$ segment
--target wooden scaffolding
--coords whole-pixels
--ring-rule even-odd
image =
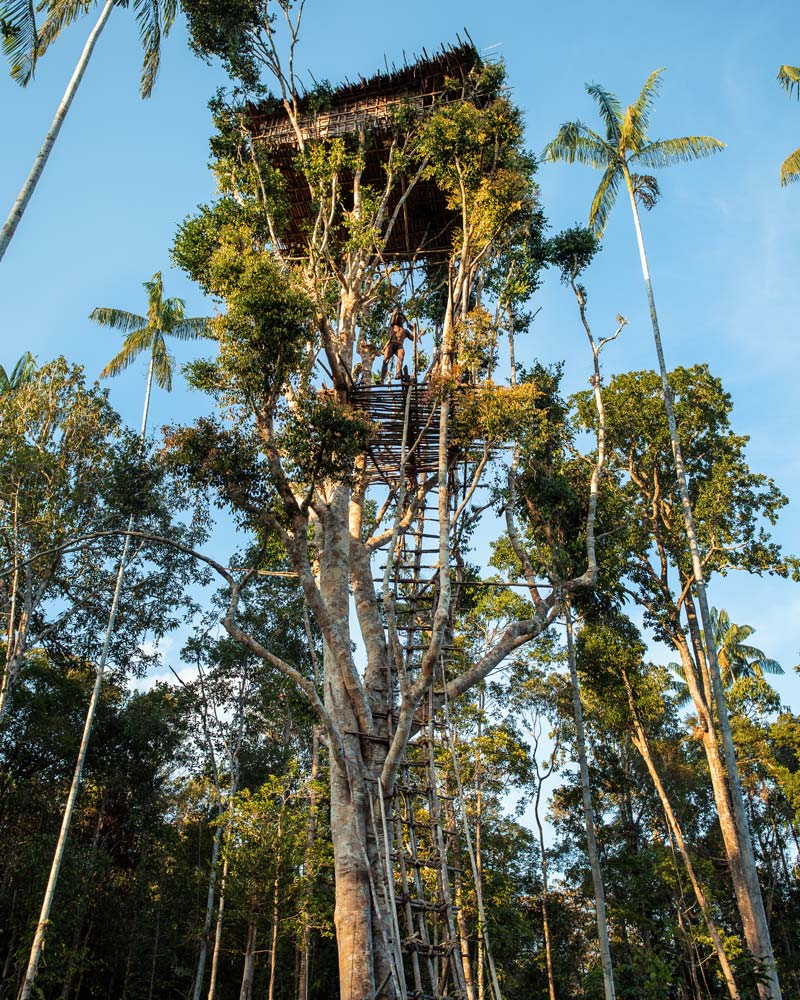
[[[410,742],[391,802],[385,802],[376,782],[371,805],[376,841],[382,843],[385,869],[382,875],[385,936],[393,954],[396,989],[402,1000],[467,1000],[472,995],[470,946],[477,942],[467,933],[461,898],[470,887],[483,917],[479,922],[488,982],[487,996],[501,1000],[488,939],[480,885],[469,832],[448,707],[441,698],[451,658],[458,655],[450,630],[442,649],[431,690],[419,716],[418,732]],[[415,678],[430,644],[440,585],[439,556],[440,525],[438,469],[439,465],[440,404],[428,381],[408,378],[386,385],[356,386],[351,393],[352,404],[367,411],[378,428],[370,452],[369,481],[396,487],[400,477],[417,502],[412,525],[400,534],[390,561],[377,568],[375,582],[384,584],[383,597],[390,602],[393,627],[400,638],[402,669],[407,677]],[[451,518],[463,497],[464,481],[457,473],[459,466],[470,459],[456,447],[447,449],[446,500]],[[459,395],[474,390],[464,385],[451,395],[451,405],[457,408]]]

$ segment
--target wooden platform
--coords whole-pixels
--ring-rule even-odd
[[[409,417],[406,441],[406,473],[410,479],[435,473],[438,469],[439,447],[439,402],[432,394],[428,383],[414,380],[398,381],[385,385],[357,385],[351,390],[350,399],[353,405],[367,413],[379,428],[370,447],[371,468],[369,481],[393,483],[399,475],[403,448],[403,432],[407,401],[409,406]],[[457,453],[454,448],[450,459],[455,460]]]

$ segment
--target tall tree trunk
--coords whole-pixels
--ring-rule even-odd
[[[593,808],[590,789],[583,717],[573,635],[571,609],[567,600],[566,605],[566,626],[568,657],[572,691],[573,709],[576,728],[576,745],[579,762],[584,818],[587,840],[587,851],[592,874],[596,907],[596,918],[604,987],[605,1000],[616,1000],[605,904],[605,897],[596,838]]]
[[[334,921],[337,939],[340,985],[340,1000],[362,1000],[375,995],[376,986],[374,972],[372,906],[369,878],[364,851],[366,839],[365,809],[364,794],[355,788],[352,795],[346,776],[341,773],[336,762],[331,761],[331,828],[334,856],[335,898]]]
[[[272,922],[270,953],[270,970],[268,990],[268,1000],[274,1000],[274,991],[276,978],[278,933],[280,905],[280,868],[282,861],[281,843],[282,831],[282,814],[279,813],[277,822],[276,837],[275,870],[275,876],[273,881]]]
[[[734,976],[726,955],[720,933],[704,891],[697,876],[683,836],[681,828],[655,764],[645,732],[638,715],[632,690],[627,674],[623,668],[622,677],[626,690],[634,728],[632,742],[644,761],[660,800],[671,834],[680,854],[717,955],[726,985],[732,1000],[739,1000],[739,995]]]
[[[376,951],[380,946],[380,936],[373,924],[373,905],[367,856],[368,802],[358,722],[342,665],[326,642],[323,647],[323,665],[325,705],[341,732],[345,756],[344,765],[332,755],[330,763],[330,808],[335,887],[334,922],[337,940],[341,1000],[359,1000],[376,995],[376,988],[385,989],[385,984],[375,981]],[[348,491],[346,487],[335,487],[321,522],[320,591],[331,619],[338,624],[340,633],[349,637],[349,548]]]
[[[18,1000],[29,1000],[43,949],[46,930],[49,923],[51,907],[57,884],[75,805],[80,787],[94,719],[101,695],[102,683],[117,614],[130,542],[130,535],[126,534],[116,576],[115,586],[100,659],[98,665],[74,772],[42,905],[32,945],[26,974]],[[147,380],[144,409],[140,438],[143,443],[146,430],[154,365],[152,357]],[[128,521],[128,532],[133,529],[133,516]]]
[[[215,1000],[224,916],[226,883],[229,867],[229,840],[231,825],[231,816],[233,797],[232,792],[229,804],[229,817],[226,823],[224,857],[219,890],[214,945],[212,956],[210,980],[207,1000]]]
[[[248,932],[244,960],[242,981],[240,991],[239,1000],[253,1000],[253,985],[255,970],[255,952],[257,929],[255,918],[251,917],[248,926]]]
[[[548,894],[549,892],[547,858],[543,827],[540,815],[541,789],[542,785],[538,762],[535,761],[537,784],[534,802],[534,817],[537,826],[541,860],[542,886],[542,913],[549,1000],[556,1000],[549,918]]]
[[[161,895],[159,891],[156,912],[156,918],[152,959],[151,966],[151,971],[149,983],[147,1000],[152,1000],[156,977],[160,931]]]
[[[204,976],[215,903],[216,883],[222,834],[222,825],[215,829],[212,845],[212,850],[206,908],[203,927],[201,934],[192,995],[192,1000],[200,1000],[204,980]]]
[[[304,882],[302,908],[302,932],[298,974],[298,1000],[308,1000],[311,943],[310,893],[314,890],[310,874],[313,862],[313,854],[316,840],[319,807],[316,783],[319,777],[319,756],[320,742],[318,725],[313,725],[312,732],[309,809],[304,856]],[[304,620],[306,635],[308,641],[315,687],[319,685],[319,669],[307,605],[304,601]]]
[[[781,993],[768,925],[764,908],[741,785],[714,639],[701,555],[695,527],[684,462],[677,429],[672,391],[669,383],[649,269],[631,175],[625,165],[624,174],[630,200],[657,354],[665,407],[686,534],[690,552],[695,590],[700,613],[707,664],[729,789],[733,816],[733,828],[742,875],[741,887],[734,886],[747,944],[752,955],[761,965],[766,979],[758,985],[759,996],[764,1000],[781,1000]]]
[[[0,260],[2,260],[40,178],[82,79],[96,44],[115,4],[114,0],[106,0],[100,15],[85,44],[81,55],[39,152],[36,157],[30,172],[0,233]]]
[[[483,683],[479,686],[478,701],[477,736],[475,774],[476,809],[475,820],[475,855],[476,875],[482,889],[482,772],[481,749],[482,730],[485,695],[485,687]],[[482,925],[480,909],[477,916],[478,922],[477,947],[477,994],[478,1000],[485,1000],[484,956],[484,929]]]

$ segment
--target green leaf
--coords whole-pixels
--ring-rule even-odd
[[[134,331],[128,335],[121,350],[104,368],[100,373],[100,378],[112,377],[117,375],[130,366],[142,352],[151,350],[153,333],[149,327],[146,326],[138,330]]]
[[[23,86],[27,85],[33,76],[39,52],[39,46],[34,3],[30,0],[6,0],[0,4],[0,31],[3,41],[3,49],[10,63],[11,77]]]
[[[43,55],[63,30],[87,12],[88,4],[79,0],[49,0],[46,6],[47,16],[39,32],[39,56]]]
[[[633,117],[643,138],[646,138],[646,134],[650,124],[650,118],[654,103],[660,89],[661,81],[661,75],[664,71],[663,67],[652,72],[645,82],[639,96],[636,101],[631,107],[633,112]]]
[[[606,142],[596,133],[580,122],[573,122],[562,125],[556,136],[545,148],[543,158],[549,162],[579,162],[597,168],[606,166],[617,154],[615,149]]]
[[[589,213],[589,226],[597,236],[602,236],[607,223],[610,212],[614,204],[622,175],[619,163],[611,163],[607,168],[595,194]]]
[[[669,166],[677,162],[688,162],[709,156],[725,148],[725,144],[712,137],[706,136],[691,136],[653,142],[641,149],[632,159],[636,159],[638,163],[651,168],[660,168]]]
[[[215,338],[210,326],[210,318],[206,317],[186,317],[176,324],[172,329],[168,331],[170,335],[178,339],[184,340],[195,339],[199,337],[210,339],[215,339]]]
[[[159,70],[162,37],[166,36],[174,23],[177,7],[177,0],[134,0],[134,8],[144,55],[140,85],[140,94],[143,99],[151,95]]]
[[[594,83],[586,86],[586,90],[598,104],[601,116],[605,123],[607,131],[607,139],[613,142],[615,146],[619,146],[623,116],[622,106],[617,96],[606,90],[599,84]]]
[[[168,352],[164,338],[159,335],[153,340],[152,350],[153,370],[156,383],[159,387],[169,392],[172,386],[172,375],[173,359]]]
[[[138,330],[148,325],[148,321],[146,317],[107,307],[97,307],[90,313],[89,318],[101,325],[107,326],[125,333]]]

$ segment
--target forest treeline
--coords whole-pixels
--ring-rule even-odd
[[[587,87],[601,124],[563,123],[541,157],[601,170],[587,225],[554,232],[544,218],[532,155],[501,64],[484,61],[470,41],[356,84],[301,86],[296,71],[303,4],[184,2],[194,53],[221,61],[232,86],[212,99],[214,198],[179,223],[170,257],[210,299],[209,317],[189,317],[154,273],[142,313],[103,304],[89,318],[109,329],[107,378],[147,360],[141,431],[127,429],[102,388],[68,357],[21,360],[0,373],[0,664],[0,997],[281,1000],[521,1000],[526,997],[646,1000],[773,1000],[800,995],[800,719],[772,685],[785,668],[769,655],[771,640],[714,603],[715,580],[734,572],[798,580],[800,565],[771,534],[787,498],[769,475],[749,467],[746,436],[734,430],[732,397],[705,363],[668,369],[640,217],[662,198],[653,170],[721,152],[723,143],[705,134],[659,140],[648,133],[662,71],[653,72],[631,106],[597,84]],[[655,347],[656,369],[603,376],[603,358],[624,350],[627,322],[592,315],[592,264],[619,191],[629,197]],[[584,343],[589,389],[569,395],[562,389],[562,368],[535,361],[528,337],[547,272],[574,305],[574,335]],[[38,60],[87,4],[3,4],[1,23],[14,77],[27,84]],[[197,340],[198,356],[179,373],[208,400],[206,416],[153,431],[148,418],[176,377],[170,339]],[[14,235],[104,24],[120,4],[106,2],[27,184],[0,237],[0,259]],[[132,2],[145,52],[141,92],[149,95],[177,4]],[[787,65],[778,79],[793,95],[798,71]]]
[[[197,567],[153,542],[129,563],[111,673],[104,687],[38,982],[45,996],[193,996],[201,949],[217,968],[217,996],[235,996],[249,973],[251,996],[328,997],[337,973],[332,921],[333,867],[329,840],[326,762],[312,713],[291,683],[218,629],[226,594],[204,607],[197,606]],[[119,534],[83,543],[44,566],[30,557],[73,538],[120,529],[133,511],[139,530],[201,545],[210,525],[201,500],[188,512],[179,483],[157,458],[144,460],[99,391],[75,367],[61,359],[33,370],[0,401],[3,511],[15,514],[32,606],[29,642],[2,728],[2,951],[4,992],[13,996],[24,967],[74,765],[110,595]],[[753,972],[743,952],[701,736],[681,669],[653,665],[633,623],[603,604],[601,587],[576,641],[592,788],[618,996],[724,997],[706,926],[664,809],[673,811],[745,997],[753,990]],[[575,732],[563,637],[548,631],[457,708],[453,724],[468,817],[480,831],[482,876],[493,950],[506,997],[548,996],[542,920],[543,859],[549,870],[547,906],[556,996],[602,996],[579,778],[573,765]],[[750,630],[715,614],[731,717],[768,915],[787,993],[794,988],[800,908],[797,884],[800,722],[769,683],[780,667],[747,641]],[[262,644],[294,663],[322,654],[293,579],[262,575],[249,587],[242,619]],[[716,417],[715,435],[699,441],[690,466],[699,491],[715,466],[708,447],[742,461],[744,442],[729,429],[730,400],[704,367],[672,373],[687,402],[686,422]],[[607,503],[641,512],[616,544],[620,576],[607,578],[609,595],[650,556],[648,491],[621,477]],[[524,598],[467,588],[459,625],[459,655],[471,660]],[[613,378],[606,391],[611,428],[617,414],[640,413],[662,464],[669,461],[667,433],[658,411],[644,412],[658,395],[653,375],[640,373]],[[784,501],[771,484],[742,467],[731,507],[714,500],[709,525],[729,516],[741,525],[756,500],[768,511]],[[184,621],[191,630],[170,682],[136,682],[153,668],[155,641]],[[751,536],[743,551],[764,561],[778,556],[764,538]],[[465,885],[463,911],[475,934],[475,894]],[[453,785],[453,763],[446,747],[439,749],[443,779]],[[500,538],[493,561],[499,571],[512,555]],[[632,440],[619,440],[619,466],[626,466]],[[639,583],[644,608],[655,599],[646,578]],[[562,409],[577,420],[585,396]],[[285,568],[285,557],[273,551],[272,569]],[[218,954],[214,941],[224,899]],[[535,822],[550,826],[540,841]],[[656,769],[663,802],[647,763]],[[6,572],[2,592],[12,597]]]

